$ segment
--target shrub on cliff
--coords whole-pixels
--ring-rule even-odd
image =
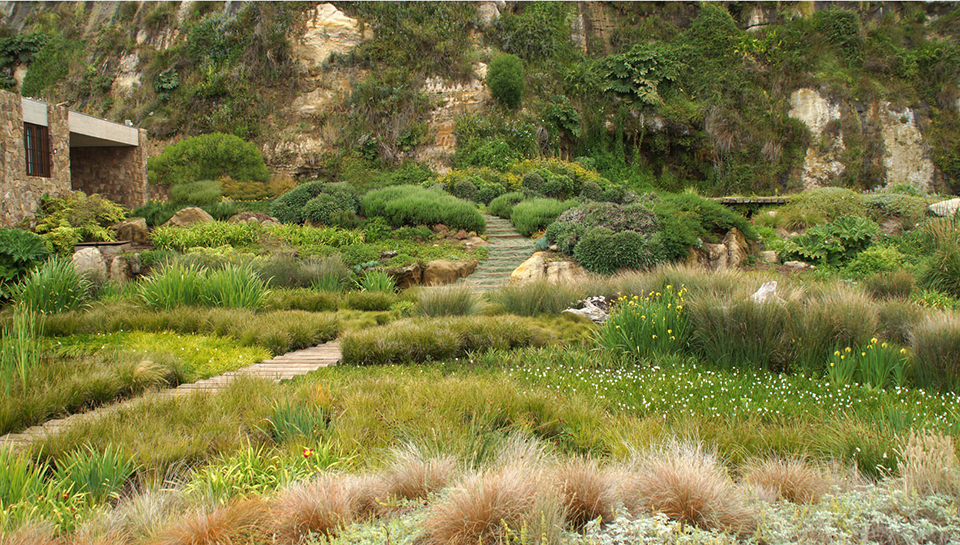
[[[167,147],[160,156],[148,160],[148,175],[151,183],[162,185],[173,185],[201,180],[213,180],[226,177],[239,181],[249,181],[266,182],[270,176],[259,149],[252,143],[248,143],[233,135],[214,133],[188,138]]]
[[[492,96],[502,106],[509,109],[515,109],[520,105],[524,84],[523,66],[521,61],[516,55],[502,55],[492,60],[489,65],[486,78]]]

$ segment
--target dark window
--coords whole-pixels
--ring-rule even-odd
[[[24,132],[26,156],[26,167],[27,175],[32,176],[51,177],[51,153],[49,132],[47,127],[32,124],[28,123],[24,123]]]

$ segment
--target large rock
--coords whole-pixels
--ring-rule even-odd
[[[545,252],[536,252],[516,269],[511,275],[510,282],[517,284],[525,284],[540,281],[544,281],[556,284],[569,284],[588,278],[589,273],[574,261],[564,260],[548,260],[549,255]]]
[[[711,270],[718,271],[727,270],[729,262],[729,250],[725,244],[703,243],[701,248],[707,257],[707,268]]]
[[[109,267],[109,279],[121,283],[125,283],[133,279],[133,275],[130,264],[126,258],[121,255],[116,255],[111,261]]]
[[[396,287],[402,290],[421,283],[422,275],[421,267],[415,263],[410,265],[389,268],[384,271],[395,281]]]
[[[723,240],[723,244],[727,247],[727,265],[732,268],[739,267],[747,262],[750,252],[750,248],[744,234],[738,228],[732,228],[726,235]]]
[[[536,252],[519,266],[511,273],[510,280],[511,283],[524,284],[538,281],[543,279],[546,262],[545,257],[545,252]]]
[[[478,261],[463,262],[444,260],[436,260],[427,263],[424,268],[422,278],[423,284],[427,286],[443,285],[452,283],[471,274],[477,267]]]
[[[130,241],[136,244],[142,244],[146,243],[148,239],[149,231],[145,218],[132,218],[120,222],[112,226],[112,230],[116,233],[117,239],[123,241]]]
[[[322,65],[329,58],[331,53],[347,53],[367,37],[371,36],[372,32],[368,29],[365,37],[360,31],[360,26],[357,20],[346,15],[329,2],[317,5],[308,15],[308,19],[305,23],[306,30],[302,37],[294,43],[293,52],[302,64],[308,67],[314,67]]]
[[[213,217],[205,211],[196,207],[188,207],[180,210],[173,215],[170,220],[163,224],[164,226],[185,227],[198,223],[208,223],[214,221]]]
[[[105,258],[98,248],[86,247],[75,252],[72,258],[72,262],[75,269],[78,274],[85,276],[102,279],[107,278],[107,264]]]
[[[960,197],[948,200],[942,201],[929,205],[929,210],[936,215],[943,217],[950,217],[957,213],[958,208],[960,208]]]

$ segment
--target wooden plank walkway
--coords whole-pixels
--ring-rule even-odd
[[[739,204],[752,205],[762,205],[785,204],[789,203],[792,198],[785,196],[776,196],[774,197],[721,197],[712,199],[722,204],[727,205],[735,205]]]
[[[212,393],[224,388],[238,377],[247,376],[269,379],[277,382],[294,378],[328,366],[337,365],[341,359],[341,349],[338,341],[332,341],[324,344],[289,353],[230,372],[193,383],[185,384],[169,389],[102,407],[90,412],[71,415],[63,418],[52,420],[17,433],[0,436],[0,447],[23,448],[34,442],[56,433],[81,420],[95,418],[122,407],[127,407],[153,396],[172,397],[198,392]]]

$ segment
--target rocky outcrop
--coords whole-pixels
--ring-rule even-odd
[[[116,233],[117,240],[124,241],[129,241],[135,244],[143,244],[147,242],[149,234],[149,230],[145,218],[133,218],[119,222],[110,228]]]
[[[397,288],[403,290],[421,283],[422,277],[422,271],[420,265],[415,263],[410,265],[388,268],[385,271],[394,281]]]
[[[417,151],[417,158],[442,174],[449,170],[449,161],[456,149],[456,140],[454,134],[457,116],[477,110],[491,97],[484,83],[487,68],[485,63],[474,63],[473,68],[475,78],[465,83],[449,83],[438,77],[427,78],[422,91],[438,106],[430,111],[427,129],[432,136],[432,143]]]
[[[886,181],[888,185],[907,183],[922,190],[930,190],[933,181],[934,165],[925,150],[923,138],[918,127],[914,110],[907,108],[900,110],[892,110],[889,102],[883,102],[879,105],[878,114],[881,124],[881,133],[885,148],[884,161],[887,176]]]
[[[466,262],[444,260],[436,260],[427,263],[423,269],[422,280],[423,285],[432,286],[450,284],[471,274],[476,268],[478,264],[477,260]]]
[[[345,53],[363,41],[365,37],[360,31],[360,26],[357,20],[346,15],[329,2],[318,5],[307,13],[306,31],[294,48],[294,54],[301,64],[308,68],[317,68],[328,59],[331,53]]]
[[[206,223],[213,222],[214,218],[205,211],[197,207],[188,207],[180,210],[173,215],[163,226],[168,227],[186,227],[198,223]]]
[[[557,284],[565,284],[574,283],[588,278],[589,273],[574,261],[566,260],[549,260],[550,254],[543,252],[536,252],[519,266],[510,276],[510,282],[516,284],[523,284],[541,281]]]
[[[741,267],[745,265],[751,255],[761,255],[761,244],[747,240],[744,234],[736,228],[732,228],[724,237],[721,243],[703,243],[700,248],[691,248],[686,259],[686,265],[717,271]],[[776,260],[776,254],[772,252],[773,256],[766,256],[771,259]]]
[[[805,123],[812,133],[814,143],[819,141],[830,121],[840,121],[841,113],[840,104],[828,102],[814,89],[800,89],[791,94],[790,100],[791,108],[788,115]],[[832,179],[841,175],[846,167],[839,160],[844,148],[842,138],[834,138],[828,150],[820,150],[817,145],[811,145],[807,150],[802,175],[803,187],[810,188],[825,185]]]

